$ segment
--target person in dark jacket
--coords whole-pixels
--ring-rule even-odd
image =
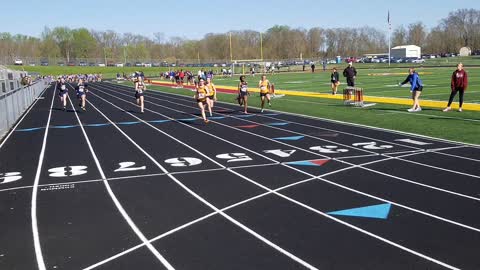
[[[355,87],[355,80],[357,75],[357,71],[356,70],[353,66],[353,62],[349,62],[347,67],[343,72],[343,76],[346,77],[347,82],[347,86],[351,87]]]
[[[339,77],[339,73],[338,73],[336,68],[334,67],[331,74],[331,83],[332,95],[336,95],[338,88],[339,83],[340,85]]]
[[[419,76],[416,72],[414,68],[410,68],[409,70],[409,74],[405,80],[401,83],[399,85],[401,86],[407,83],[410,83],[411,87],[410,86],[410,91],[412,94],[413,104],[412,108],[407,110],[409,112],[417,112],[422,111],[422,110],[419,103],[419,98],[422,92],[423,88],[423,83]]]
[[[458,111],[462,113],[462,109],[464,98],[464,93],[466,90],[468,86],[468,79],[467,72],[463,69],[463,65],[464,64],[460,63],[457,65],[457,69],[453,72],[451,79],[451,93],[447,107],[442,111],[446,112],[451,110],[451,105],[458,91],[459,95],[459,107]]]

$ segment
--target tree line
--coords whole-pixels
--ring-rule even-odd
[[[165,61],[169,62],[184,61],[194,62],[219,61],[228,61],[232,59],[267,59],[305,59],[332,58],[338,55],[345,56],[360,56],[366,53],[382,53],[388,51],[388,37],[386,31],[371,27],[341,28],[325,28],[315,27],[310,29],[294,28],[283,25],[276,25],[262,33],[250,30],[234,31],[227,33],[209,33],[199,40],[194,40],[182,37],[174,37],[166,38],[162,32],[155,33],[150,37],[129,33],[120,33],[113,31],[99,31],[82,28],[72,29],[65,27],[45,28],[39,38],[18,34],[0,33],[0,59],[11,61],[16,58],[47,59],[61,59],[67,61],[82,59],[105,59],[117,63],[139,61]],[[461,47],[469,47],[474,51],[480,49],[480,10],[470,9],[460,9],[452,12],[436,26],[429,30],[421,21],[393,29],[391,37],[392,46],[410,44],[421,46],[424,53],[447,53],[458,52]]]

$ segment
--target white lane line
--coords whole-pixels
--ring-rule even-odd
[[[466,145],[477,148],[480,148],[480,145],[467,143],[444,139],[434,137],[425,135],[417,134],[409,132],[395,130],[377,127],[354,123],[351,123],[343,121],[330,119],[307,115],[270,109],[268,110],[271,112],[288,115],[295,116],[306,119],[312,119],[327,122],[340,124],[344,126],[349,126],[360,127],[366,129],[401,135],[406,135],[418,138],[422,138],[445,143]],[[172,93],[165,93],[158,90],[152,89],[150,93],[156,93],[162,95],[172,96],[176,96],[181,98],[186,101],[187,97],[183,95]],[[117,89],[127,88],[132,89],[131,87],[113,84],[107,82],[111,87],[115,87]],[[226,102],[220,101],[216,102],[227,105],[232,106],[232,104]],[[251,106],[251,108],[259,109],[261,108]],[[278,120],[282,120],[284,119],[278,118],[274,118]]]
[[[25,112],[23,116],[14,127],[15,128],[11,129],[7,136],[4,139],[1,143],[0,146],[0,150],[5,143],[6,143],[9,138],[14,132],[17,128],[22,122],[27,115],[28,115],[31,110],[40,99],[37,98],[30,106],[28,110]],[[43,95],[48,88],[51,86],[49,84],[40,94],[39,96]]]
[[[89,139],[88,135],[86,133],[82,123],[74,106],[70,98],[69,99],[72,107],[78,122],[86,141],[93,158],[96,164],[98,170],[102,178],[107,191],[114,203],[117,208],[130,227],[139,238],[162,264],[169,270],[173,270],[175,269],[159,252],[148,240],[136,225],[123,207],[113,191],[106,177]],[[94,108],[98,110],[99,110],[95,107]]]
[[[362,149],[355,148],[351,146],[339,143],[325,139],[318,138],[310,135],[281,128],[272,126],[265,125],[258,122],[236,117],[232,117],[232,118],[243,121],[248,123],[252,123],[261,125],[270,128],[289,132],[293,134],[304,135],[302,136],[309,137],[319,140],[340,145],[354,149],[366,152],[375,153],[375,152]],[[464,175],[476,178],[480,178],[480,176],[473,175],[457,171],[445,169],[438,167],[404,159],[397,158],[399,157],[395,157],[393,158],[412,163],[418,165],[445,171],[462,175]],[[166,100],[161,100],[177,105],[191,108],[191,106],[186,105]],[[400,144],[379,140],[380,141],[391,144],[396,144],[405,147],[405,146]],[[413,149],[423,150],[423,149],[415,147],[408,147]],[[307,152],[314,153],[305,149],[301,149]],[[229,127],[238,130],[240,129],[233,127]],[[251,132],[246,132],[255,135],[259,136]],[[156,104],[159,106],[164,107],[164,106]],[[288,122],[293,123],[295,122],[285,121]],[[410,183],[416,183],[415,181]],[[157,99],[156,97],[152,99]],[[270,116],[266,118],[271,118]],[[317,152],[313,154],[318,154]],[[219,113],[222,115],[224,114]]]
[[[165,237],[197,223],[205,219],[215,215],[220,212],[224,212],[232,209],[252,201],[256,200],[265,196],[297,185],[315,180],[319,177],[330,175],[349,169],[350,168],[343,168],[338,170],[323,174],[319,176],[312,177],[290,184],[277,188],[272,191],[268,191],[255,196],[236,203],[226,207],[217,212],[213,212],[184,224],[151,239],[148,241],[152,242],[156,241]],[[140,244],[122,252],[112,256],[97,263],[83,270],[90,270],[116,259],[144,246],[144,244]],[[360,164],[365,165],[369,163]]]
[[[230,216],[222,212],[215,206],[196,193],[185,185],[174,176],[170,173],[154,158],[140,146],[132,139],[112,121],[90,102],[88,103],[103,115],[102,116],[110,122],[133,144],[146,156],[171,179],[178,185],[194,197],[228,220],[234,224],[263,242],[279,252],[307,268],[312,269],[317,269],[309,263],[298,257],[274,243],[254,231]],[[180,143],[185,146],[199,153],[203,156],[208,157],[199,151],[184,143],[178,140],[170,135],[159,130],[162,133],[169,137],[173,138]],[[95,94],[93,94],[108,103],[114,107],[121,109],[121,108],[110,102]],[[150,124],[141,119],[131,114],[134,117],[142,121],[146,124]],[[211,160],[215,162],[220,166],[225,167],[219,163],[209,158]],[[149,125],[155,129],[156,127]]]
[[[396,244],[393,246],[400,248],[413,254],[434,262],[444,266],[450,267],[450,269],[458,269],[448,265],[442,262],[422,254],[417,252],[385,239],[386,244],[390,242]],[[270,189],[236,172],[229,170],[233,173],[252,183],[269,191],[274,192]],[[333,220],[337,220],[336,218],[332,218],[328,215],[310,207],[298,202],[297,204],[315,212],[318,214],[323,214],[324,217],[330,218]],[[381,240],[383,238],[372,233],[365,231],[362,229],[358,228],[360,232],[367,232],[367,234]],[[357,228],[356,226],[350,224],[342,221],[341,223],[348,226],[352,228]],[[316,178],[314,175],[309,174],[297,169],[294,169],[302,173],[312,176]],[[292,199],[287,197],[288,200],[295,203],[296,201]],[[436,216],[430,214],[427,216],[434,217]],[[440,220],[447,221],[446,219],[440,218]],[[401,206],[399,203],[395,205]],[[343,171],[349,168],[344,168]],[[282,195],[281,197],[285,197],[287,196]],[[418,213],[422,211],[417,210]],[[386,201],[382,199],[381,201]],[[286,167],[293,168],[288,166]],[[391,157],[387,159],[391,159]],[[353,165],[356,166],[358,165]],[[409,208],[412,209],[414,208]]]
[[[46,267],[41,248],[40,237],[39,238],[37,215],[37,204],[38,190],[40,175],[42,169],[43,163],[46,147],[49,128],[52,113],[53,109],[53,104],[55,99],[56,87],[56,83],[52,94],[52,99],[48,118],[44,136],[41,150],[38,161],[37,169],[33,186],[32,194],[31,207],[31,211],[32,227],[34,246],[38,268],[40,270],[46,270]]]
[[[366,170],[372,172],[398,180],[406,182],[410,184],[417,185],[429,189],[436,191],[444,192],[449,194],[459,196],[463,198],[470,199],[477,201],[480,199],[478,198],[457,192],[448,190],[433,186],[407,179],[398,177],[368,168],[367,167],[359,166],[360,169]],[[331,159],[318,153],[309,151],[283,142],[274,140],[270,138],[245,130],[230,126],[216,121],[211,121],[217,124],[227,127],[227,128],[239,131],[258,137],[265,139],[294,148],[322,157]],[[159,107],[166,108],[173,111],[182,112],[172,108],[147,101],[147,102]],[[332,159],[351,166],[356,166],[356,165],[343,160],[339,160],[334,158]],[[122,99],[114,95],[103,92],[105,94],[128,103],[128,101]],[[411,153],[403,156],[419,155],[426,152],[421,152]],[[402,156],[398,157],[389,157],[396,160]],[[188,106],[180,104],[178,104],[187,108]],[[120,93],[116,92],[118,94],[125,95]],[[149,110],[153,112],[155,111]]]
[[[332,141],[325,139],[319,138],[306,134],[299,132],[297,132],[282,128],[273,126],[269,126],[258,122],[236,117],[232,117],[232,118],[243,121],[249,123],[258,124],[270,128],[289,132],[293,134],[301,135],[307,137],[340,145],[354,149],[366,152],[375,153],[375,152],[362,149],[355,148],[351,146]],[[468,176],[476,178],[480,178],[480,176],[470,174],[459,171],[450,170],[431,165],[421,163],[404,159],[401,159],[397,157],[397,159],[407,162],[414,163],[414,164],[427,167],[459,174]],[[419,150],[423,150],[423,149],[415,147],[406,146],[401,144],[381,140],[377,140],[379,141],[391,144],[395,144],[404,147],[414,148]],[[301,124],[289,121],[283,121],[289,123],[301,125],[324,130],[325,129],[305,124]],[[190,107],[190,106],[166,100],[162,100],[164,101],[181,106]],[[262,116],[268,118],[277,119],[272,117]],[[338,132],[335,130],[326,129],[328,130]],[[365,138],[371,139],[373,138],[366,137]],[[389,154],[387,153],[381,153],[384,154]],[[219,108],[224,108],[223,106]],[[346,133],[350,135],[352,134]],[[155,99],[157,98],[152,98]],[[360,136],[363,137],[365,136]]]

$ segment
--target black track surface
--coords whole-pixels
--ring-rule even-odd
[[[52,84],[0,146],[0,269],[243,269],[480,269],[480,147],[408,134],[271,111],[260,113],[253,108],[250,115],[242,114],[238,105],[217,103],[210,123],[205,125],[199,117],[199,110],[191,98],[153,91],[145,92],[145,114],[140,114],[130,87],[104,83],[93,83],[90,88],[86,112],[79,109],[72,86],[67,110],[63,111]],[[375,205],[388,208],[386,216],[374,218],[371,210],[358,216],[338,215],[331,212]]]

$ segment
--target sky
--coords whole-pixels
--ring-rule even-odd
[[[139,34],[154,38],[154,33],[163,32],[166,38],[177,36],[189,39],[201,39],[206,33],[226,33],[232,30],[252,30],[264,32],[274,25],[287,25],[293,28],[308,28],[316,27],[329,28],[369,26],[387,30],[387,14],[389,10],[393,27],[421,21],[430,29],[435,26],[452,11],[463,8],[480,9],[480,0],[457,0],[453,1],[439,0],[422,1],[416,0],[389,1],[373,0],[347,0],[335,1],[313,0],[287,0],[267,1],[242,0],[202,1],[182,0],[178,1],[144,0],[138,2],[130,0],[84,0],[71,2],[62,0],[24,0],[19,2],[7,1],[1,4],[0,31],[39,37],[45,27],[53,28],[59,26],[74,28],[84,27],[93,30],[113,30],[120,33],[130,33]]]

